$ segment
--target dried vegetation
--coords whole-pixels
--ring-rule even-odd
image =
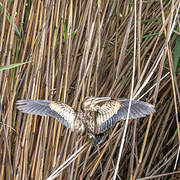
[[[180,74],[178,70],[178,62],[174,58],[174,50],[178,44],[179,21],[178,16],[180,1],[176,0],[144,1],[138,0],[136,6],[128,0],[108,1],[95,0],[83,1],[59,1],[24,1],[20,0],[8,1],[3,0],[0,6],[0,64],[7,67],[5,71],[0,71],[0,100],[1,106],[0,117],[1,121],[0,128],[0,162],[1,166],[0,179],[34,179],[38,180],[47,178],[52,179],[59,173],[52,173],[59,167],[60,173],[57,179],[111,179],[115,173],[115,168],[119,167],[116,178],[127,179],[167,179],[180,178],[179,153],[179,145],[180,139],[178,105],[180,101]],[[97,96],[130,97],[132,87],[134,97],[154,104],[157,112],[152,116],[138,120],[130,120],[127,128],[125,142],[121,156],[119,165],[117,163],[124,125],[118,124],[107,132],[105,142],[98,147],[93,147],[86,136],[80,137],[66,129],[61,123],[49,117],[45,118],[23,114],[17,111],[15,103],[17,99],[46,99],[62,101],[78,109],[83,98],[90,95]],[[21,66],[11,69],[8,65],[22,62],[30,62]],[[135,28],[138,30],[134,38]]]

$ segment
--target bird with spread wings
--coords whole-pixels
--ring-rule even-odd
[[[94,140],[94,145],[101,143],[104,135],[105,131],[116,123],[121,120],[126,120],[127,116],[130,99],[122,98],[117,99],[113,99],[110,97],[86,97],[81,105],[81,110],[77,111],[71,107],[64,103],[52,101],[44,100],[17,100],[17,108],[24,113],[43,116],[49,116],[53,117],[57,119],[64,125],[68,128],[75,132],[82,134],[86,131]],[[130,119],[142,118],[155,112],[154,106],[146,102],[140,101],[132,100],[129,118]]]

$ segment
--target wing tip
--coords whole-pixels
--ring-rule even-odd
[[[26,100],[17,100],[16,102],[16,106],[17,108],[20,112],[29,114],[34,115],[45,116],[49,116],[57,119],[68,128],[71,128],[71,125],[65,117],[62,116],[64,115],[57,113],[59,112],[55,110],[57,109],[52,109],[50,105],[57,104],[56,102],[47,100],[32,100],[28,99]]]
[[[28,102],[28,100],[17,100],[16,103],[16,105],[19,105],[24,104]]]
[[[16,105],[17,109],[23,113],[26,113],[34,115],[46,116],[46,112],[43,112],[43,107],[47,107],[49,105],[49,101],[43,100],[32,100],[26,99],[28,100],[18,100],[16,101]]]
[[[156,112],[155,107],[154,105],[146,102],[144,102],[148,108],[149,113],[152,114]],[[143,101],[142,100],[142,102],[143,102]]]

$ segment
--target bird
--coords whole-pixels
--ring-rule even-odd
[[[81,107],[79,111],[62,102],[59,102],[47,100],[17,100],[16,105],[17,105],[17,109],[24,113],[35,115],[44,116],[49,116],[55,118],[61,122],[64,126],[71,129],[71,131],[76,132],[83,135],[86,132],[93,140],[95,146],[99,144],[103,141],[104,135],[107,130],[119,121],[127,119],[128,110],[130,101],[130,99],[126,98],[120,98],[114,99],[110,97],[97,97],[87,96],[82,102],[80,107]],[[155,112],[154,106],[151,104],[143,101],[131,100],[131,106],[129,115],[129,119],[135,119],[145,117]]]

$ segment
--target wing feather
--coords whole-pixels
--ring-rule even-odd
[[[68,128],[71,128],[73,131],[74,129],[74,124],[75,118],[76,120],[77,113],[74,109],[67,105],[66,104],[53,101],[43,100],[18,100],[16,104],[17,104],[17,107],[21,112],[36,115],[45,116],[49,116],[53,117],[57,119]]]
[[[121,120],[126,120],[128,112],[129,103],[130,101],[129,99],[121,98],[122,99],[114,100],[110,100],[104,103],[100,108],[97,113],[96,120],[98,128],[97,129],[98,132],[96,133],[101,133],[105,131],[111,126],[115,124],[117,122]],[[139,118],[144,117],[155,112],[154,107],[154,106],[148,103],[141,101],[132,100],[131,108],[129,116],[129,119]]]

